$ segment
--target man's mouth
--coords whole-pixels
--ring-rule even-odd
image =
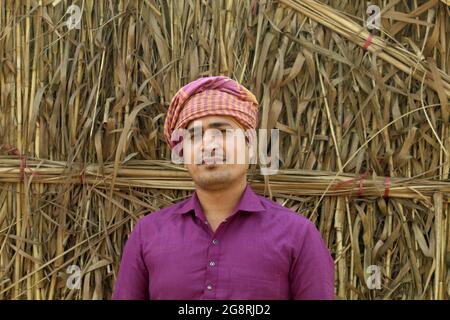
[[[224,164],[225,162],[225,160],[223,158],[219,157],[212,157],[208,158],[204,158],[202,161],[202,165],[220,164]]]

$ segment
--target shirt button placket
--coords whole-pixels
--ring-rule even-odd
[[[218,286],[218,270],[219,252],[219,248],[218,246],[219,242],[217,238],[213,238],[210,243],[208,250],[208,257],[206,271],[206,284],[205,297],[210,299],[221,298],[216,296],[216,290]]]

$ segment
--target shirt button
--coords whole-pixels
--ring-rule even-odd
[[[208,221],[203,222],[206,224],[208,224]]]
[[[217,239],[213,239],[212,243],[215,245],[219,244],[218,243],[218,240]]]
[[[210,261],[209,265],[212,266],[216,265],[215,264],[215,262],[214,261]]]
[[[213,286],[212,288],[212,285],[207,285],[207,289],[210,290],[212,290]]]

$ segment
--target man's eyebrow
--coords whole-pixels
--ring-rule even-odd
[[[228,122],[213,122],[208,125],[208,127],[214,128],[223,127],[225,126],[232,127]]]
[[[233,126],[227,122],[213,122],[208,125],[208,128],[217,128],[226,126],[231,127]],[[196,127],[192,127],[188,129],[187,129],[190,134],[192,134],[197,127],[199,129],[203,127],[201,126],[194,126]]]
[[[188,129],[187,129],[190,135],[191,134],[198,128],[199,129],[203,126],[195,126],[197,127],[192,127]]]

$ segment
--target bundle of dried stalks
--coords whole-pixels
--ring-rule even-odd
[[[167,107],[178,88],[201,75],[228,75],[253,90],[261,104],[259,128],[280,130],[280,172],[274,176],[249,175],[249,181],[256,191],[315,221],[336,261],[336,294],[339,299],[445,299],[450,297],[450,212],[449,195],[450,141],[449,137],[450,9],[445,0],[371,1],[381,9],[381,30],[370,33],[365,28],[367,4],[363,1],[322,0],[239,1],[227,0],[66,1],[5,0],[0,3],[0,213],[0,299],[109,299],[124,243],[138,218],[189,196],[194,186],[183,168],[170,163],[170,153],[164,142],[162,126]],[[379,266],[381,283],[379,290],[367,285],[369,267]],[[76,11],[68,11],[70,4],[80,7],[80,29],[68,27]],[[80,288],[71,286],[71,264],[80,269]]]

